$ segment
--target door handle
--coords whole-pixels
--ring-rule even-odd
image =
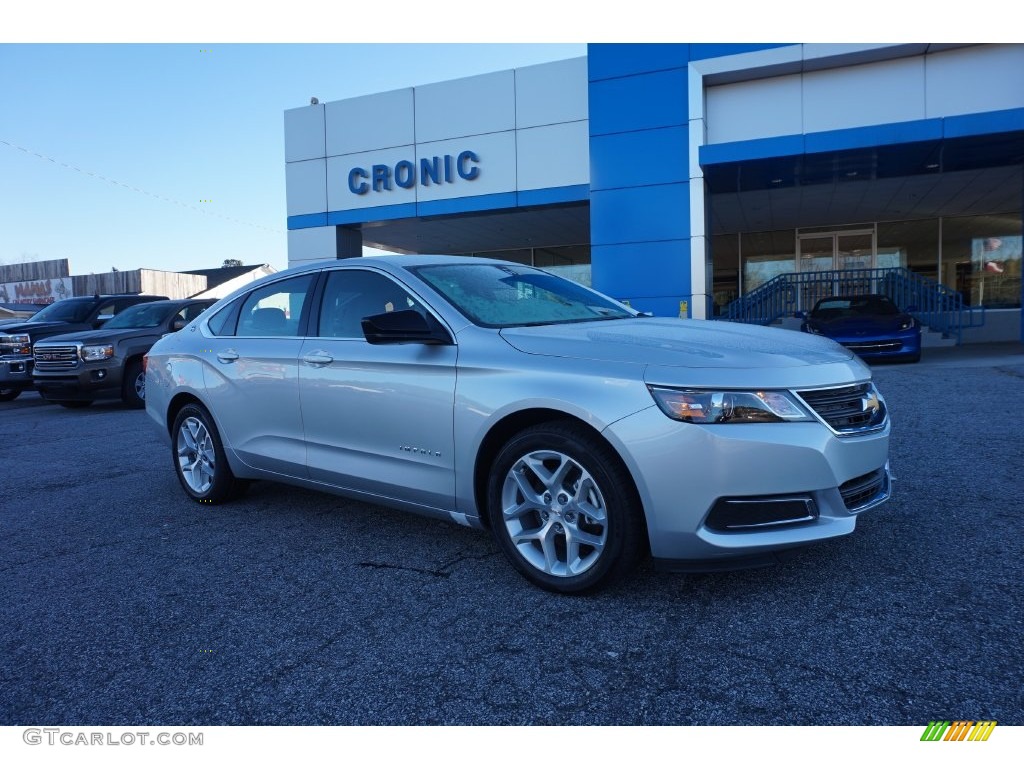
[[[228,350],[218,352],[216,356],[219,361],[223,363],[231,363],[239,359],[239,355],[235,350]]]
[[[322,367],[328,365],[334,361],[334,359],[331,355],[324,351],[314,351],[303,356],[303,361],[308,364],[315,367]]]

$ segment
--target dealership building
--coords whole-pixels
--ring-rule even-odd
[[[369,247],[398,252],[469,254],[507,259],[559,272],[654,314],[785,323],[823,292],[884,292],[917,309],[928,326],[964,341],[1024,340],[1021,316],[1022,206],[1024,195],[1024,44],[593,44],[584,57],[296,108],[284,114],[289,263],[359,256]]]

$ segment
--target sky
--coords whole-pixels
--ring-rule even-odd
[[[877,42],[930,39],[988,39],[969,23],[985,13],[959,18],[953,34],[921,26],[929,18],[899,16],[899,3],[864,0],[839,26],[822,11],[827,5],[781,0],[768,4],[739,0],[718,6],[637,0],[613,7],[534,0],[491,6],[465,0],[329,4],[290,0],[273,17],[259,16],[252,4],[179,0],[173,6],[106,0],[85,3],[55,0],[45,4],[7,4],[0,30],[0,264],[67,257],[73,274],[140,268],[183,270],[220,266],[226,258],[284,268],[287,262],[283,112],[316,98],[324,102],[584,55],[587,42],[784,41],[788,39]]]
[[[73,274],[140,268],[183,270],[219,266],[225,259],[287,267],[283,112],[307,104],[312,96],[324,102],[587,54],[585,44],[120,44],[0,44],[0,264],[68,257]]]

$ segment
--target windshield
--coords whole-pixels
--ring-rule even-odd
[[[84,298],[80,299],[67,299],[56,302],[42,309],[30,318],[30,322],[58,322],[83,323],[88,319],[95,304],[95,300],[91,298]]]
[[[491,328],[568,323],[633,317],[632,313],[612,300],[577,283],[530,267],[481,263],[427,266],[412,269],[416,274],[440,293],[475,324]]]
[[[162,324],[176,310],[176,305],[146,303],[136,305],[128,308],[104,324],[103,329],[153,328]]]
[[[869,295],[856,297],[833,297],[820,300],[810,315],[815,319],[824,320],[830,320],[853,317],[876,316],[891,316],[899,314],[899,308],[890,300],[884,296]]]

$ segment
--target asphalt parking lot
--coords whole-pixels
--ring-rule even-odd
[[[892,460],[898,480],[894,501],[862,516],[854,535],[806,550],[786,564],[756,571],[692,576],[659,574],[646,566],[626,583],[594,597],[570,598],[544,594],[520,579],[482,532],[269,483],[255,484],[241,501],[211,508],[187,501],[147,416],[112,402],[73,412],[45,403],[32,393],[0,406],[0,464],[5,472],[0,531],[0,725],[439,724],[923,725],[934,719],[996,720],[1001,724],[1024,725],[1024,471],[1024,348],[1017,344],[965,350],[926,350],[922,364],[878,366],[874,375],[894,417]]]

